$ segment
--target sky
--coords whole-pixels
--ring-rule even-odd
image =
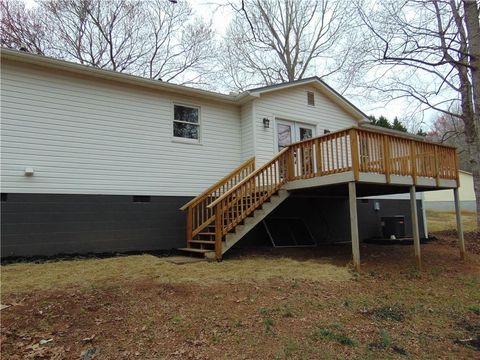
[[[208,21],[212,20],[212,25],[220,36],[224,35],[232,18],[234,11],[228,4],[228,1],[222,0],[207,1],[197,0],[191,0],[190,3],[198,15]],[[392,120],[395,117],[402,118],[405,110],[411,106],[410,102],[404,99],[400,100],[392,101],[387,104],[385,102],[365,101],[364,99],[356,98],[347,99],[352,102],[368,115],[373,115],[378,116],[383,115]],[[428,112],[426,116],[427,117],[426,122],[430,121],[433,114]],[[334,87],[335,87],[335,84],[328,84]]]
[[[233,16],[234,11],[228,4],[228,0],[190,0],[190,4],[195,11],[197,15],[201,17],[207,21],[211,21],[213,27],[218,35],[219,39],[224,35]],[[392,121],[395,116],[402,119],[411,105],[406,99],[396,100],[388,103],[369,100],[368,101],[361,97],[349,96],[348,100],[352,102],[368,115],[373,115],[378,116],[383,115]],[[436,112],[431,111],[427,112],[424,120],[427,126],[423,126],[425,130],[434,117]],[[24,0],[28,6],[34,6],[36,0]],[[329,83],[334,89],[336,84]]]

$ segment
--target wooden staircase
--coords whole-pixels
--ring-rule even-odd
[[[440,180],[454,180],[458,183],[458,167],[455,148],[369,129],[350,128],[292,144],[282,150],[268,162],[255,170],[255,159],[251,158],[181,208],[187,211],[186,236],[188,246],[179,250],[220,260],[223,254],[228,250],[290,195],[283,187],[289,182],[300,180],[297,184],[310,179],[342,173],[351,172],[354,181],[359,182],[361,174],[379,174],[383,176],[386,184],[390,184],[393,177],[409,177],[415,185],[418,177],[435,179],[438,188]]]
[[[285,190],[280,190],[268,197],[268,200],[263,203],[261,207],[257,208],[252,212],[222,238],[221,247],[221,256],[226,252],[260,222],[272,211],[284,201],[290,194]],[[208,258],[216,258],[215,248],[217,231],[215,221],[213,221],[205,227],[203,231],[192,237],[192,239],[187,241],[188,246],[177,250],[203,255]],[[229,217],[236,218],[240,217],[239,209],[229,211]],[[242,200],[244,207],[248,207],[253,198],[246,197]],[[224,225],[228,225],[225,221]],[[262,194],[257,195],[262,197]]]
[[[271,161],[254,171],[254,158],[250,159],[191,201],[183,206],[180,210],[187,210],[187,247],[179,250],[197,254],[202,254],[206,257],[220,260],[223,254],[229,249],[275,208],[288,197],[288,192],[280,189],[287,182],[288,147],[277,154]]]

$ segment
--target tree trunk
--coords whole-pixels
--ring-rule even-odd
[[[466,135],[467,139],[467,143],[471,166],[473,179],[474,188],[476,200],[477,220],[477,226],[480,230],[480,140],[478,136],[474,137]]]
[[[480,229],[480,30],[479,11],[476,1],[467,0],[463,0],[465,23],[467,30],[469,61],[471,72],[471,96],[473,99],[473,104],[470,104],[471,108],[470,114],[464,114],[465,130],[465,134],[467,141],[472,171],[476,199],[477,219],[477,225]],[[464,97],[462,93],[462,103]]]

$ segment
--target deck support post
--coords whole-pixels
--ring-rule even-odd
[[[461,219],[461,212],[459,194],[458,188],[454,188],[453,190],[454,194],[454,199],[456,214],[456,221],[458,237],[459,244],[460,256],[462,260],[465,260],[465,245],[464,240],[463,227]]]
[[[422,268],[421,259],[421,254],[420,239],[418,221],[418,216],[416,196],[416,190],[415,186],[410,186],[410,203],[411,207],[412,229],[413,238],[416,263],[416,267],[419,272]]]
[[[360,256],[359,239],[358,224],[357,205],[356,186],[356,182],[348,182],[349,198],[350,223],[351,233],[352,249],[353,259],[353,263],[355,271],[360,272]]]
[[[222,233],[223,225],[222,216],[221,209],[222,211],[221,204],[220,202],[215,208],[215,256],[217,261],[221,261],[222,259]]]

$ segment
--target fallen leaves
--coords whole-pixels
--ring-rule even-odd
[[[414,262],[406,261],[412,249],[407,247],[394,247],[392,251],[372,249],[373,255],[363,251],[364,271],[358,281],[331,282],[326,280],[308,280],[283,277],[271,278],[264,281],[248,279],[204,284],[164,283],[153,277],[140,282],[111,282],[105,287],[99,286],[85,290],[71,288],[31,292],[21,306],[11,307],[2,312],[2,357],[10,359],[70,359],[91,360],[104,358],[111,359],[193,359],[242,358],[247,359],[285,357],[289,353],[291,358],[316,358],[320,347],[326,358],[385,358],[399,356],[404,351],[413,358],[469,358],[475,354],[470,340],[476,333],[456,324],[459,309],[464,305],[464,317],[470,320],[469,326],[476,326],[478,315],[467,308],[478,300],[479,283],[473,279],[478,272],[480,259],[472,255],[465,266],[457,261],[456,250],[446,245],[428,244],[422,248],[426,268],[439,267],[442,271],[432,275],[427,271],[414,278],[407,277]],[[338,342],[319,337],[314,347],[309,343],[312,330],[319,327],[347,336],[358,341],[359,347],[345,346]],[[398,344],[399,348],[378,347],[367,349],[368,345],[378,340],[378,326],[387,329],[393,344]],[[425,354],[424,339],[434,340],[436,345]],[[267,325],[274,330],[267,333],[264,329]],[[41,339],[53,341],[40,345]],[[7,296],[2,303],[14,300]],[[396,302],[403,307],[395,307]],[[364,354],[368,350],[374,354]]]

